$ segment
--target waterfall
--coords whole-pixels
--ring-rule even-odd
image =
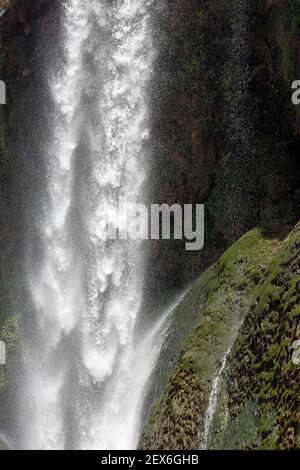
[[[46,175],[36,223],[39,249],[32,245],[26,269],[33,314],[33,326],[24,343],[24,376],[22,383],[20,449],[135,449],[138,443],[145,386],[153,368],[163,337],[166,316],[144,331],[139,328],[138,319],[141,307],[144,267],[143,247],[139,241],[105,240],[103,236],[103,220],[104,216],[117,229],[120,225],[117,208],[121,197],[133,202],[141,200],[150,156],[147,144],[149,133],[147,92],[154,52],[151,41],[150,0],[66,0],[63,7],[62,32],[63,57],[58,57],[59,63],[55,72],[47,71],[54,110],[51,135],[44,145]]]
[[[222,376],[226,367],[227,363],[227,359],[232,349],[232,344],[224,356],[221,366],[214,378],[212,384],[212,389],[210,395],[208,407],[205,415],[203,436],[201,436],[200,441],[200,450],[206,450],[207,448],[208,441],[211,424],[215,415],[218,403],[219,393],[220,395],[220,389],[222,381]]]
[[[14,450],[14,446],[13,442],[10,437],[7,436],[5,432],[4,434],[0,429],[0,450],[8,450],[6,449]]]
[[[210,433],[212,424],[218,408],[223,378],[231,352],[236,340],[241,327],[243,323],[244,319],[240,317],[240,311],[237,309],[235,322],[232,326],[231,334],[228,336],[229,346],[221,359],[220,357],[221,363],[220,367],[217,370],[212,380],[212,385],[209,397],[208,407],[207,408],[204,419],[204,426],[199,436],[199,450],[208,450],[209,440]]]

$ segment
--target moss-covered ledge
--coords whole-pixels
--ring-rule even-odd
[[[176,312],[180,310],[182,314],[182,321],[197,309],[197,300],[201,294],[203,299],[203,290],[206,290],[206,300],[204,305],[200,303],[198,314],[200,320],[197,327],[188,335],[181,348],[179,359],[160,399],[155,405],[151,413],[148,423],[145,427],[140,446],[144,449],[161,449],[178,450],[195,449],[199,446],[204,429],[206,412],[208,405],[213,380],[220,368],[225,354],[234,342],[240,327],[254,300],[254,293],[257,286],[261,283],[270,264],[281,243],[278,239],[265,237],[260,228],[255,228],[244,236],[230,248],[216,264],[210,269],[209,282],[203,283],[203,277],[207,279],[207,273],[200,277],[177,308],[174,314],[180,319]],[[185,308],[182,312],[182,304]]]

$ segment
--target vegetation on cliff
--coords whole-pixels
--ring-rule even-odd
[[[223,408],[216,412],[210,440],[212,448],[296,448],[299,444],[299,367],[291,362],[292,346],[299,337],[299,252],[300,232],[298,226],[286,241],[267,237],[260,228],[250,231],[231,247],[211,269],[208,283],[206,273],[196,282],[183,301],[185,308],[178,306],[184,316],[190,316],[190,309],[197,309],[199,292],[206,292],[207,300],[199,309],[199,323],[182,344],[179,358],[161,397],[152,412],[142,440],[142,449],[198,449],[202,442],[207,409],[214,379],[228,350],[233,346],[232,352],[228,358],[225,383],[228,388],[220,402]],[[251,435],[254,441],[245,438],[250,434],[249,424],[254,428]],[[245,423],[246,412],[249,423]]]
[[[246,449],[300,449],[300,322],[300,226],[298,225],[277,253],[265,274],[263,280],[255,291],[255,299],[228,360],[228,366],[225,370],[219,404],[212,426],[209,444],[209,448]]]
[[[206,203],[206,246],[200,254],[183,255],[183,247],[175,244],[156,248],[158,255],[151,275],[170,291],[195,276],[219,257],[225,249],[248,230],[258,224],[260,228],[242,238],[211,268],[199,280],[178,307],[176,320],[186,325],[186,318],[199,316],[199,325],[185,340],[179,356],[175,351],[172,357],[176,364],[145,429],[142,444],[143,448],[195,449],[201,444],[212,383],[232,340],[234,347],[229,356],[217,412],[213,421],[208,445],[212,448],[299,448],[299,369],[291,363],[292,347],[299,338],[299,259],[298,230],[286,241],[287,235],[299,219],[300,196],[299,145],[299,109],[291,104],[291,82],[299,78],[300,2],[291,0],[212,1],[188,2],[177,1],[160,23],[164,35],[162,55],[175,58],[170,62],[161,58],[158,69],[166,75],[169,88],[157,117],[158,157],[156,172],[159,202],[166,200],[173,202],[188,194],[188,202]],[[251,251],[244,245],[241,267],[235,249],[257,234],[258,250]],[[194,161],[206,168],[198,173],[201,186],[188,184]],[[282,283],[279,287],[271,281],[275,270]],[[228,265],[224,272],[218,268],[227,259]],[[237,342],[233,341],[237,329],[242,323]]]

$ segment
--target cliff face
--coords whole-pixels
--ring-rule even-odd
[[[252,230],[235,243],[208,272],[201,276],[174,312],[183,322],[198,309],[199,323],[182,344],[175,366],[159,400],[153,409],[143,435],[141,446],[145,449],[196,449],[202,446],[215,449],[292,449],[299,448],[299,394],[300,388],[299,307],[300,258],[299,254],[300,230],[299,224],[285,240],[266,237],[260,228]],[[207,414],[213,392],[217,405],[209,423]],[[226,358],[226,366],[220,379],[221,393],[216,385],[216,379]]]
[[[156,116],[158,141],[157,177],[160,202],[168,199],[174,202],[188,195],[187,202],[206,203],[206,246],[200,254],[186,254],[181,245],[155,247],[159,253],[150,275],[168,291],[191,279],[214,261],[234,242],[238,240],[217,263],[202,275],[175,311],[175,321],[184,326],[198,321],[196,329],[185,338],[178,357],[177,347],[168,352],[174,363],[167,383],[157,393],[158,399],[146,424],[141,446],[146,449],[194,449],[205,445],[210,448],[299,448],[299,368],[297,352],[299,331],[299,228],[292,229],[299,219],[299,108],[291,103],[291,83],[300,76],[299,48],[300,42],[300,2],[285,0],[218,1],[182,2],[178,0],[161,22],[165,34],[163,54],[174,59],[170,63],[164,59],[158,70],[168,71],[169,87],[162,106]],[[221,394],[217,394],[217,410],[207,426],[207,410],[212,405],[216,376],[224,366]],[[193,163],[202,164],[205,159],[203,152],[209,152],[212,166],[204,162],[205,170],[195,170],[200,184],[193,185],[188,182],[194,168]],[[238,239],[255,225],[261,227]],[[196,136],[201,146],[194,146]],[[186,33],[185,23],[192,29]]]
[[[228,360],[228,365],[225,371],[218,406],[212,423],[209,444],[209,448],[233,448],[300,449],[300,327],[300,226],[298,225],[283,244],[274,257],[261,282],[254,292],[254,299]]]
[[[156,392],[157,403],[145,428],[142,448],[189,449],[202,445],[201,436],[205,430],[206,416],[214,380],[230,347],[223,373],[216,411],[212,419],[206,445],[211,448],[299,448],[299,364],[298,360],[299,316],[299,227],[288,236],[299,217],[300,192],[299,188],[300,108],[291,105],[291,82],[300,77],[300,1],[294,0],[156,0],[154,4],[153,16],[157,54],[151,92],[153,163],[149,185],[153,188],[150,200],[161,203],[206,203],[206,246],[201,253],[187,253],[180,242],[155,242],[151,250],[146,287],[150,309],[169,298],[211,265],[194,285],[175,311],[179,339],[169,342],[167,355],[173,362],[160,373],[161,383]],[[1,2],[8,12],[1,18],[0,78],[7,83],[8,105],[0,108],[0,279],[0,338],[5,340],[9,351],[9,364],[0,370],[1,422],[4,427],[9,423],[9,398],[13,400],[12,390],[8,388],[9,380],[18,367],[19,318],[30,314],[30,307],[25,304],[22,313],[18,309],[24,295],[21,260],[26,236],[23,218],[28,209],[34,210],[31,196],[44,170],[42,161],[37,167],[35,134],[47,134],[47,115],[50,103],[40,73],[42,43],[51,42],[51,47],[59,47],[57,18],[61,2],[53,0],[19,0]],[[44,121],[31,128],[31,139],[23,139],[21,120],[30,121],[30,114],[38,107],[44,107]],[[28,148],[22,148],[22,140],[28,141]],[[158,290],[161,294],[159,299],[152,294]],[[171,375],[166,384],[166,369]]]
[[[289,230],[298,219],[299,211],[299,108],[291,104],[291,84],[300,74],[298,47],[300,38],[298,25],[300,14],[299,2],[292,1],[241,0],[187,1],[179,0],[158,2],[154,20],[158,47],[152,93],[153,119],[153,142],[154,154],[151,185],[154,189],[152,195],[154,202],[206,203],[206,233],[205,248],[199,253],[186,253],[183,244],[179,241],[155,243],[148,279],[149,286],[157,285],[165,296],[194,279],[244,233],[261,221],[271,233],[281,227]]]

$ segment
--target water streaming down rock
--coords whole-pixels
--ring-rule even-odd
[[[212,384],[212,389],[210,395],[208,407],[205,416],[203,436],[200,437],[200,450],[206,450],[208,442],[210,429],[212,421],[216,412],[222,379],[223,374],[227,364],[227,359],[229,355],[232,348],[232,344],[229,349],[224,356],[221,367],[214,378]]]
[[[142,247],[138,241],[103,240],[103,215],[118,228],[117,209],[120,195],[136,202],[140,200],[149,156],[147,149],[148,130],[147,91],[153,55],[150,22],[151,0],[89,0],[66,0],[64,7],[62,37],[64,53],[59,72],[51,77],[50,86],[55,108],[53,135],[45,145],[45,159],[47,178],[42,206],[37,223],[42,250],[30,251],[36,263],[28,263],[28,280],[34,311],[35,327],[24,347],[25,374],[21,413],[22,419],[20,447],[34,449],[129,449],[137,446],[145,385],[153,367],[163,336],[164,318],[147,331],[138,333],[137,320],[141,303],[144,264]]]

